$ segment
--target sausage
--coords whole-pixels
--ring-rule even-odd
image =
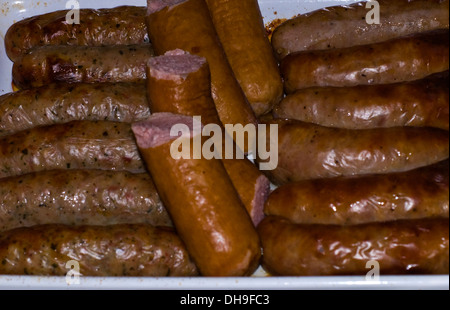
[[[292,53],[310,50],[319,50],[343,48],[359,45],[363,45],[386,41],[396,37],[403,36],[440,29],[449,29],[449,0],[378,0],[380,11],[380,24],[369,24],[366,17],[371,9],[366,8],[367,1],[341,6],[328,7],[300,15],[287,21],[275,29],[272,38],[272,45],[279,59],[283,58]]]
[[[418,127],[432,127],[449,130],[449,82],[448,78],[423,79],[418,81],[383,85],[364,85],[338,88],[334,87],[316,87],[299,90],[287,96],[279,105],[275,106],[273,113],[276,118],[297,120],[330,127],[353,129],[367,129],[409,126]]]
[[[449,219],[434,219],[399,221],[352,226],[322,225],[304,225],[292,224],[287,220],[271,216],[265,218],[258,228],[264,252],[262,263],[263,267],[272,275],[289,276],[361,275],[366,275],[370,270],[365,266],[372,261],[378,262],[381,275],[424,274],[449,274]]]
[[[306,180],[350,176],[357,176],[398,172],[403,172],[430,165],[448,159],[449,155],[449,132],[432,128],[399,127],[383,129],[354,130],[331,128],[295,121],[280,121],[275,122],[278,126],[278,165],[275,170],[267,172],[274,183],[280,185],[287,183]],[[267,149],[270,149],[269,145],[270,139],[267,139]]]
[[[108,122],[73,121],[69,123],[31,129],[13,135],[0,138],[0,178],[8,177],[49,170],[66,169],[92,169],[122,171],[126,171],[134,173],[144,173],[146,170],[139,153],[131,128],[131,124]]]
[[[133,174],[126,172],[120,172],[93,170],[75,170],[71,171],[59,170],[53,170],[13,177],[0,179],[0,231],[6,231],[21,227],[28,227],[46,224],[86,225],[143,224],[155,226],[172,226],[170,218],[162,203],[151,179],[147,173],[139,174]]]
[[[151,115],[146,94],[146,88],[144,83],[95,83],[91,84],[79,83],[70,84],[62,83],[53,83],[44,86],[15,92],[0,96],[0,137],[12,134],[39,126],[46,126],[78,120],[125,122],[129,123],[146,119]]]
[[[14,63],[12,72],[14,84],[20,89],[26,89],[34,87],[39,87],[53,82],[76,83],[115,82],[137,82],[146,80],[146,63],[154,54],[150,44],[143,44],[141,45],[125,45],[103,46],[72,46],[68,45],[60,46],[45,46],[33,48]]]
[[[184,133],[180,138],[192,143],[194,139],[200,138],[197,131],[192,134],[193,130],[192,117],[167,113],[156,113],[146,121],[133,124],[132,128],[137,140],[137,144],[162,200],[172,218],[175,227],[180,237],[184,242],[188,250],[203,276],[244,276],[253,274],[258,266],[261,253],[259,239],[253,224],[228,176],[221,160],[195,159],[173,159],[171,150],[175,137],[170,136],[171,128],[175,125],[186,125],[190,129],[189,133]]]
[[[436,73],[449,70],[449,35],[448,30],[441,30],[398,38],[384,42],[338,49],[301,52],[287,56],[281,63],[281,71],[285,81],[285,89],[288,94],[296,90],[311,87],[347,87],[361,85],[388,84],[418,80]]]
[[[237,79],[256,115],[260,116],[271,111],[274,105],[280,101],[283,95],[283,85],[280,74],[277,60],[275,58],[273,50],[268,39],[259,5],[257,0],[238,1],[222,0],[206,0],[208,5],[215,28],[232,69]]]
[[[199,56],[206,58],[211,70],[211,84],[213,97],[219,117],[223,124],[235,125],[239,124],[245,126],[249,124],[257,125],[257,118],[235,77],[216,32],[206,2],[202,0],[148,0],[148,14],[147,21],[150,39],[156,54],[161,55],[171,50],[180,49]],[[249,149],[247,145],[239,145],[246,153]]]
[[[340,178],[305,181],[287,184],[276,189],[269,197],[265,205],[265,214],[283,217],[294,223],[301,224],[348,225],[366,224],[373,222],[383,222],[399,220],[411,220],[429,218],[449,218],[449,164],[448,160],[444,162],[407,172],[390,174],[348,178]]]
[[[109,226],[83,226],[43,225],[26,228],[22,228],[0,233],[0,274],[52,276],[64,276],[72,269],[71,261],[75,261],[79,264],[81,276],[108,277],[177,277],[198,276],[198,271],[181,240],[171,228],[156,228],[149,225],[138,224],[134,225],[125,224]]]
[[[158,56],[151,59],[148,63],[148,94],[151,104],[151,110],[155,113],[167,112],[189,116],[200,116],[205,124],[216,124],[221,126],[224,133],[224,130],[211,95],[210,70],[205,58],[179,50],[167,52],[164,56]],[[263,212],[264,202],[270,191],[270,180],[252,163],[246,159],[225,159],[226,155],[222,155],[224,166],[233,184],[252,219],[255,226],[261,221],[264,216]],[[225,145],[221,146],[225,149]]]
[[[125,45],[149,43],[147,26],[145,21],[146,11],[146,7],[124,6],[120,7],[96,10],[90,9],[79,9],[80,24],[71,24],[66,22],[66,17],[70,10],[63,10],[35,16],[23,20],[15,23],[8,30],[5,36],[5,50],[10,59],[15,63],[24,54],[29,50],[37,46],[52,45],[64,45],[97,46],[121,44]]]

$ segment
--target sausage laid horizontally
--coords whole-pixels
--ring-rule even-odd
[[[433,74],[449,70],[449,29],[435,31],[392,39],[388,41],[366,45],[354,46],[340,49],[308,51],[292,54],[283,59],[281,66],[281,70],[285,83],[285,91],[290,94],[296,90],[312,87],[348,87],[360,85],[388,84],[418,80],[429,76]]]
[[[9,28],[5,36],[5,50],[10,59],[15,62],[24,54],[29,50],[37,46],[54,45],[93,46],[114,45],[119,44],[123,45],[142,44],[149,42],[148,36],[148,32],[145,20],[146,12],[146,7],[128,6],[120,6],[115,8],[107,8],[95,10],[91,9],[79,9],[79,15],[80,19],[78,23],[71,24],[67,22],[67,16],[70,10],[63,10],[35,16],[25,19],[14,24]],[[68,18],[75,18],[71,14]]]
[[[274,105],[280,101],[283,95],[283,85],[278,66],[272,47],[267,37],[262,15],[260,9],[259,4],[257,0],[238,1],[222,0],[206,0],[208,5],[215,28],[232,69],[248,100],[255,112],[256,116],[260,116],[270,111]]]
[[[384,85],[363,85],[351,87],[316,87],[299,90],[287,96],[273,109],[274,118],[297,120],[329,127],[353,129],[365,129],[409,126],[416,127],[432,127],[449,130],[449,81],[448,76],[444,78],[432,78],[406,83],[400,83]]]
[[[145,224],[156,226],[172,226],[170,218],[159,197],[150,177],[147,173],[135,174],[124,172],[93,170],[53,170],[0,179],[0,231],[5,231],[21,227],[28,227],[45,224],[86,225]]]
[[[53,83],[41,87],[9,93],[0,97],[0,137],[36,127],[53,125],[78,120],[124,122],[129,123],[146,119],[150,114],[146,92],[145,83],[95,83],[91,84],[79,83],[68,84],[64,83]]]
[[[64,45],[35,47],[22,56],[18,61],[14,63],[12,72],[14,84],[20,89],[25,89],[43,86],[47,84],[56,82],[73,83],[118,82],[143,82],[146,78],[146,63],[154,54],[151,44],[141,44],[137,45],[88,46],[76,46]]]
[[[211,95],[210,70],[205,58],[179,50],[168,51],[165,55],[152,58],[148,63],[148,75],[147,89],[152,112],[157,113],[168,112],[192,117],[200,116],[204,125],[215,124],[220,126],[224,133],[223,125],[220,120]],[[228,175],[256,226],[263,218],[264,202],[270,191],[270,181],[256,166],[247,159],[227,158],[225,154],[221,157]],[[227,145],[222,144],[223,152]]]
[[[293,53],[310,50],[320,50],[342,48],[375,43],[389,40],[394,38],[437,29],[449,29],[449,0],[378,0],[380,12],[380,23],[369,24],[366,17],[373,18],[370,12],[375,6],[366,7],[367,1],[347,5],[328,7],[304,14],[285,22],[276,29],[272,37],[272,46],[280,60]]]
[[[44,127],[40,127],[20,132],[16,134],[0,138],[0,178],[15,176],[41,171],[61,169],[92,169],[122,171],[126,171],[134,173],[144,173],[146,170],[139,153],[130,124],[101,121],[96,122],[86,121],[75,121],[69,123]]]
[[[278,185],[297,181],[348,176],[357,176],[407,171],[437,163],[449,159],[449,132],[444,130],[429,128],[400,127],[362,130],[357,131],[346,129],[332,128],[294,121],[277,120],[272,123],[278,124],[278,166],[275,170],[267,172],[273,182]],[[267,143],[269,149],[269,142],[268,138]]]
[[[265,218],[258,228],[264,252],[262,265],[271,275],[290,276],[320,276],[343,275],[367,275],[372,266],[366,266],[375,261],[379,264],[381,275],[425,274],[449,274],[449,219],[436,219],[399,221],[352,226],[316,225],[298,225],[281,218],[271,216]]]
[[[172,218],[175,227],[180,237],[184,242],[188,250],[203,276],[244,276],[253,274],[258,266],[261,253],[259,239],[252,221],[231,182],[221,160],[174,158],[172,150],[175,140],[181,139],[192,146],[196,139],[201,139],[200,134],[194,126],[192,117],[167,113],[156,113],[146,121],[133,124],[133,130],[140,150],[162,200]],[[170,135],[171,130],[174,125],[182,125],[188,127],[190,132],[185,132],[177,138]]]
[[[64,276],[74,267],[74,261],[79,267],[80,276],[119,277],[179,277],[198,276],[198,270],[192,261],[183,243],[173,230],[169,228],[158,228],[148,225],[127,225],[95,226],[41,225],[28,228],[20,228],[6,232],[0,233],[0,274],[19,275]]]
[[[256,125],[257,121],[255,114],[244,93],[236,79],[219,39],[212,21],[208,7],[205,0],[148,0],[148,15],[147,20],[150,38],[156,55],[162,55],[170,50],[180,49],[199,56],[206,58],[211,70],[211,84],[213,97],[219,117],[223,124],[237,125],[237,124],[245,126],[249,124]],[[248,151],[247,145],[238,145],[242,150]]]
[[[265,204],[265,215],[279,216],[298,224],[352,225],[401,220],[410,220],[430,218],[449,218],[449,164],[448,160],[437,164],[406,172],[361,177],[325,179],[297,182],[284,185],[272,192]]]

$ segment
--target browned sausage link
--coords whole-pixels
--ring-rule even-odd
[[[236,1],[224,0],[206,0],[208,5],[214,25],[226,54],[234,73],[246,96],[257,116],[270,112],[274,104],[278,103],[281,99],[283,94],[283,86],[277,62],[274,56],[273,50],[267,37],[260,8],[257,0]]]
[[[296,90],[311,87],[341,87],[361,85],[386,84],[404,82],[422,79],[432,74],[449,70],[449,35],[448,30],[442,30],[398,38],[379,43],[339,49],[301,52],[287,56],[282,62],[281,70],[285,80],[285,91],[291,93]]]
[[[146,92],[145,83],[96,83],[92,84],[76,83],[72,84],[60,83],[54,83],[41,87],[10,93],[0,97],[0,137],[36,127],[64,123],[77,120],[125,122],[129,123],[146,119],[150,114]]]
[[[449,131],[449,82],[448,78],[425,79],[413,82],[382,85],[364,85],[340,88],[330,87],[316,87],[299,90],[289,95],[278,105],[274,109],[273,113],[276,118],[292,119],[330,127],[353,129],[366,129],[408,126],[419,127],[435,127]]]
[[[330,128],[294,121],[279,121],[275,123],[279,125],[278,151],[279,157],[278,167],[273,171],[268,171],[274,183],[281,184],[297,181],[335,177],[403,172],[434,164],[449,158],[449,132],[432,128],[399,127],[383,129],[354,130]]]
[[[269,197],[265,205],[265,211],[267,215],[281,216],[295,223],[302,224],[326,224],[349,225],[400,220],[431,218],[449,218],[449,165],[448,161],[408,172],[362,177],[329,179],[306,181],[287,184],[275,190]]]
[[[93,47],[89,46],[45,46],[33,48],[26,54],[21,57],[13,66],[13,82],[18,88],[23,89],[38,87],[55,82],[75,83],[116,82],[137,82],[146,80],[146,63],[153,55],[153,51],[150,44],[144,44],[140,45],[121,45]]]
[[[13,24],[8,30],[5,37],[5,48],[8,56],[14,62],[17,60],[30,49],[37,46],[52,45],[70,45],[93,46],[112,45],[121,44],[125,45],[149,43],[147,27],[145,21],[146,11],[146,7],[124,6],[120,7],[96,10],[90,9],[80,9],[80,24],[75,23],[71,24],[65,21],[69,10],[58,11],[31,17]]]
[[[170,136],[171,128],[175,125],[186,125],[192,131],[188,134],[186,133],[181,137],[192,144],[198,133],[191,134],[193,129],[192,117],[165,113],[156,113],[146,121],[132,125],[136,136],[138,145],[163,202],[170,214],[176,229],[203,276],[243,276],[253,274],[259,264],[259,260],[261,253],[259,240],[254,226],[228,176],[222,162],[218,160],[173,158],[171,152],[172,145],[176,138]]]
[[[271,216],[266,218],[258,228],[263,246],[263,267],[273,275],[292,276],[356,275],[365,275],[370,271],[366,266],[371,260],[379,263],[381,275],[420,274],[449,274],[449,219],[396,221],[387,223],[377,223],[355,226],[297,225],[283,219]]]
[[[378,0],[380,7],[380,24],[368,24],[367,17],[371,9],[366,8],[367,1],[357,3],[349,5],[328,7],[304,14],[285,22],[276,29],[272,38],[272,45],[280,59],[292,53],[308,50],[318,50],[342,48],[385,41],[397,37],[444,28],[449,28],[449,0]]]
[[[54,276],[65,276],[71,269],[73,265],[65,266],[70,261],[77,261],[80,268],[79,272],[83,276],[117,277],[121,276],[158,277],[176,277],[197,276],[198,272],[185,247],[177,235],[170,228],[158,228],[148,225],[138,225],[87,226],[42,225],[29,228],[22,228],[0,233],[0,274]]]
[[[1,179],[0,180],[0,231],[5,231],[21,227],[28,227],[45,224],[88,225],[147,224],[155,226],[172,226],[171,221],[148,174],[133,174],[126,172],[118,172],[94,170],[78,170],[72,171],[54,170]]]
[[[146,172],[134,139],[130,124],[109,122],[74,121],[66,124],[35,128],[13,135],[0,138],[0,178],[21,175],[33,172],[58,169],[93,169],[123,171],[128,171],[134,173],[142,173]]]
[[[181,49],[193,54],[205,57],[210,65],[212,93],[220,119],[223,124],[229,124],[233,125],[240,124],[245,126],[249,124],[257,124],[257,119],[239,84],[236,79],[215,30],[206,2],[202,0],[148,0],[149,14],[147,19],[148,23],[149,35],[157,55],[161,55],[172,50]],[[243,150],[248,151],[247,147],[239,145]]]
[[[167,52],[164,56],[153,57],[149,62],[148,74],[148,93],[151,104],[151,109],[153,113],[165,112],[174,113],[190,116],[201,116],[203,124],[217,124],[223,127],[216,110],[214,102],[211,96],[210,70],[205,58],[187,53],[180,50]],[[246,159],[224,159],[223,163],[232,182],[253,221],[256,226],[263,219],[263,204],[270,190],[270,183],[268,179],[256,166]]]

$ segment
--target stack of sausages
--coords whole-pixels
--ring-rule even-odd
[[[271,41],[281,63],[286,96],[273,110],[274,119],[267,122],[279,124],[279,165],[269,176],[279,187],[270,196],[265,205],[266,218],[258,228],[263,246],[263,265],[271,274],[289,276],[312,275],[366,275],[375,262],[379,263],[381,275],[396,274],[448,274],[449,270],[449,182],[449,99],[448,76],[449,63],[448,18],[448,1],[379,1],[382,16],[379,25],[368,25],[365,17],[368,12],[365,3],[327,8],[296,17],[277,28]]]

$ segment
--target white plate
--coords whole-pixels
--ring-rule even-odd
[[[449,290],[449,276],[382,276],[379,282],[368,281],[363,277],[266,277],[263,270],[259,269],[254,277],[246,278],[124,278],[97,278],[81,277],[79,284],[68,284],[65,277],[0,276],[0,289],[139,289],[175,289],[242,290],[264,290],[331,289],[402,289],[433,290],[438,289]],[[0,95],[11,92],[11,74],[12,64],[6,55],[4,47],[4,37],[9,27],[15,22],[28,17],[53,11],[65,9],[67,0],[0,0]],[[359,0],[259,0],[264,19],[267,24],[275,19],[288,18],[323,7],[353,3]],[[122,5],[129,5],[146,6],[146,0],[79,0],[81,8],[104,8]]]

